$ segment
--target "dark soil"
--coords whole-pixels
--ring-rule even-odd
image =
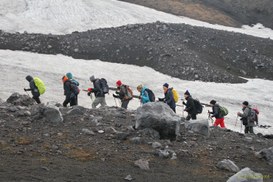
[[[152,8],[169,13],[177,15],[184,16],[216,24],[224,25],[229,26],[240,27],[243,25],[251,25],[261,23],[266,27],[273,28],[273,1],[271,0],[221,0],[120,0],[123,1],[133,3]]]
[[[161,140],[142,131],[137,131],[129,128],[135,123],[134,112],[116,108],[97,109],[93,110],[80,108],[83,114],[68,114],[72,108],[59,108],[64,116],[64,122],[58,125],[53,125],[45,121],[43,117],[38,118],[28,114],[21,114],[42,106],[15,106],[11,104],[4,103],[0,105],[0,171],[1,181],[9,182],[28,181],[123,181],[127,175],[131,175],[134,181],[158,181],[163,182],[172,181],[194,181],[198,182],[211,181],[225,181],[235,173],[217,169],[215,164],[224,159],[231,159],[240,168],[248,167],[270,178],[263,181],[272,181],[273,167],[264,160],[256,157],[255,152],[273,146],[273,140],[254,135],[245,136],[241,134],[217,128],[211,130],[212,134],[208,137],[188,132],[181,124],[181,136],[177,141]],[[168,148],[177,154],[177,159],[163,158],[155,155],[158,149],[154,149],[150,143],[156,141],[162,144],[161,150]],[[144,159],[149,161],[150,170],[143,170],[133,164],[135,160]],[[89,129],[95,133],[91,134],[84,133],[82,129]],[[101,129],[105,133],[98,133]],[[138,140],[133,139],[140,136]]]
[[[83,32],[77,32],[67,35],[19,34],[20,33],[13,34],[0,32],[0,49],[22,50],[26,51],[50,54],[62,54],[82,59],[99,59],[103,61],[131,64],[142,66],[149,66],[160,72],[179,78],[186,80],[197,80],[213,82],[225,82],[234,83],[247,82],[240,77],[255,78],[263,78],[273,80],[273,53],[272,49],[273,45],[273,41],[269,39],[263,39],[241,34],[198,27],[194,27],[182,24],[167,24],[157,23],[142,25],[131,25],[115,28],[100,29]]]

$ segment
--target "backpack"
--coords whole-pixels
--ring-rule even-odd
[[[147,88],[144,90],[147,91],[150,102],[155,102],[155,96],[152,90],[151,90]]]
[[[46,89],[44,82],[39,78],[38,77],[34,77],[34,83],[36,87],[37,87],[40,94],[41,95],[45,93]]]
[[[248,109],[250,109],[249,116],[248,117],[250,122],[254,122],[257,121],[257,114],[255,110],[251,108]]]
[[[105,94],[109,93],[109,87],[107,83],[106,79],[102,78],[100,80],[100,85],[103,92]]]
[[[203,109],[203,107],[199,101],[198,99],[193,99],[194,104],[196,111],[197,114],[201,114]]]
[[[220,106],[219,105],[219,109],[222,116],[224,116],[228,115],[228,109],[226,107]]]
[[[178,92],[174,89],[172,89],[173,97],[176,104],[179,100],[179,96]]]
[[[126,94],[125,99],[127,100],[131,100],[133,97],[133,92],[131,88],[127,85],[125,85],[126,91],[125,96]]]
[[[80,93],[80,89],[78,88],[77,83],[76,83],[72,81],[70,81],[70,88],[72,92],[76,95],[78,95]]]

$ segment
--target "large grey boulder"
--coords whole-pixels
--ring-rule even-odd
[[[7,103],[10,103],[14,105],[27,106],[34,105],[35,103],[34,99],[31,98],[27,95],[22,95],[16,92],[17,93],[13,93],[7,100]]]
[[[271,147],[267,149],[264,149],[256,153],[256,156],[260,158],[262,158],[266,160],[267,160],[270,165],[273,165],[273,147]]]
[[[203,134],[201,135],[209,136],[209,128],[208,121],[206,120],[192,120],[190,121],[185,123],[185,125],[186,129],[190,130],[196,133]]]
[[[217,167],[220,169],[227,170],[233,172],[238,172],[240,170],[238,166],[232,161],[227,159],[225,159],[223,160],[219,162],[218,161]]]
[[[56,105],[47,104],[44,109],[43,112],[43,116],[45,117],[46,121],[50,123],[55,125],[59,124],[63,122],[63,118],[61,113],[58,107],[54,106]]]
[[[232,176],[226,181],[228,182],[263,182],[263,175],[260,173],[256,173],[249,168],[245,168],[243,169]]]
[[[153,129],[159,132],[161,138],[172,138],[178,135],[179,135],[181,118],[172,111],[170,107],[166,104],[161,102],[153,102],[145,104],[137,109],[135,117],[136,117],[136,126],[135,124],[136,129],[152,128]]]

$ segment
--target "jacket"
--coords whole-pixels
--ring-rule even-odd
[[[212,112],[209,112],[212,114],[211,117],[219,118],[223,118],[224,117],[220,111],[220,107],[219,104],[214,104],[216,105],[212,106]]]
[[[164,102],[166,103],[174,110],[176,106],[172,91],[172,89],[168,89],[164,94],[165,94]]]
[[[143,87],[140,93],[141,101],[142,105],[143,104],[150,102],[149,96],[147,91],[145,90],[148,88],[144,87]]]
[[[32,91],[31,92],[34,98],[35,97],[39,97],[40,95],[39,91],[36,85],[35,84],[33,77],[29,76],[28,75],[27,79],[29,82],[29,84],[30,88],[26,90]]]
[[[187,102],[185,104],[183,101],[183,103],[186,107],[184,110],[190,114],[198,114],[196,112],[196,108],[195,107],[193,98],[190,96],[186,98]]]
[[[94,92],[96,98],[97,97],[105,97],[105,95],[102,89],[100,79],[96,79],[93,81],[93,85],[94,89],[92,89],[92,92]]]
[[[66,96],[65,98],[65,102],[64,100],[63,104],[66,105],[70,102],[71,98],[76,97],[76,96],[71,89],[71,82],[70,80],[66,80],[64,83],[63,87],[64,89],[64,95]]]
[[[244,126],[248,127],[251,126],[255,126],[255,125],[254,121],[250,121],[251,108],[247,107],[246,107],[242,109],[243,111],[243,113],[239,113],[239,116],[242,117],[241,120],[246,121],[246,125]]]

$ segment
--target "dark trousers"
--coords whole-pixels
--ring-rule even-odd
[[[122,100],[121,103],[121,107],[125,109],[127,109],[128,105],[130,100]]]
[[[70,100],[70,106],[73,106],[78,104],[77,101],[78,103],[77,99],[77,95],[76,97],[72,97]]]
[[[189,112],[186,118],[187,121],[191,119],[194,120],[196,120],[197,119],[196,114],[191,114]]]
[[[40,97],[37,97],[33,96],[33,98],[39,105],[41,102],[39,98]]]
[[[253,126],[245,126],[245,133],[249,133],[247,132],[251,133],[254,133],[253,128]]]

